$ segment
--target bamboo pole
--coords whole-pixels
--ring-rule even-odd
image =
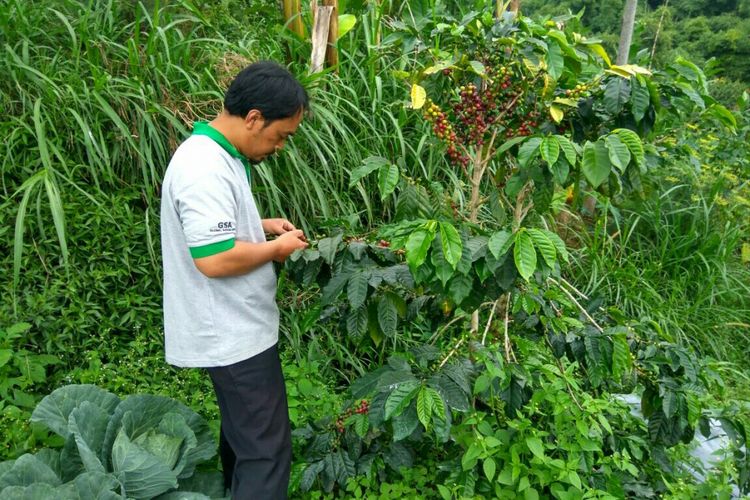
[[[313,74],[322,71],[325,62],[329,36],[330,22],[333,7],[329,6],[318,6],[315,0],[311,0],[311,6],[314,18],[314,22],[312,36],[312,45],[310,73]]]
[[[303,39],[305,38],[305,31],[301,16],[301,0],[283,0],[282,5],[285,22],[289,30],[296,34],[298,36]]]
[[[328,44],[326,54],[327,65],[330,67],[337,68],[339,60],[337,47],[338,33],[338,0],[324,0],[322,5],[332,8],[327,40]]]

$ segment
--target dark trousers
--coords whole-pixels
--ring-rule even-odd
[[[224,471],[225,486],[232,489],[232,500],[286,500],[291,463],[291,435],[285,387],[277,347],[273,347],[251,358],[228,366],[208,368],[214,386],[221,414],[221,431],[219,451]]]

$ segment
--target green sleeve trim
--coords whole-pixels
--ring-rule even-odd
[[[189,249],[192,259],[201,258],[210,256],[232,249],[235,245],[235,239],[233,238],[227,240],[197,247],[190,247]]]

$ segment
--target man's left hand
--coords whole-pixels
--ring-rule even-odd
[[[270,219],[262,219],[262,226],[265,233],[276,235],[280,235],[290,231],[296,230],[296,227],[292,223],[285,219],[281,218],[274,218]]]

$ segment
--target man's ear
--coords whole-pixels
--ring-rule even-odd
[[[262,126],[264,121],[262,114],[259,110],[255,109],[251,109],[247,114],[245,118],[245,124],[248,129],[252,129],[254,127],[259,124]]]

